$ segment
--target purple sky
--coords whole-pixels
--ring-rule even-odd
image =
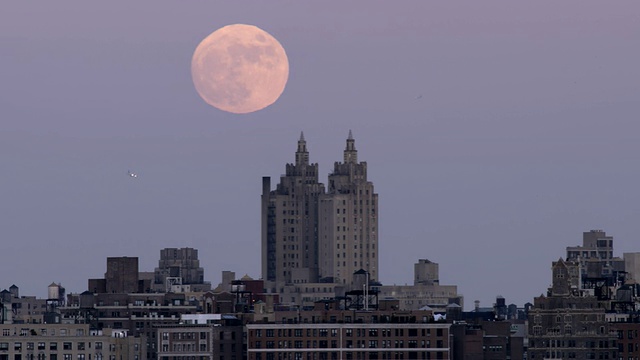
[[[640,1],[540,1],[523,3],[510,1],[325,1],[312,3],[295,1],[115,1],[96,3],[77,0],[33,3],[20,1],[3,2],[0,19],[0,289],[16,283],[24,295],[46,296],[46,285],[59,281],[71,292],[86,291],[86,279],[104,275],[107,256],[139,256],[141,270],[153,271],[163,247],[197,247],[207,280],[217,285],[222,269],[260,278],[260,193],[262,176],[280,177],[286,162],[293,162],[299,132],[304,130],[312,162],[319,162],[322,183],[342,153],[349,129],[353,130],[360,159],[369,163],[369,176],[380,196],[380,280],[385,284],[413,282],[413,263],[423,257],[439,263],[441,283],[458,285],[468,309],[476,299],[489,306],[499,294],[520,305],[547,290],[551,261],[565,255],[565,246],[580,244],[583,230],[603,229],[614,236],[615,254],[640,251],[635,225],[640,217]],[[224,113],[205,104],[196,93],[190,75],[191,56],[198,43],[215,29],[235,22],[259,26],[281,41],[290,59],[290,80],[280,100],[265,110],[246,115]],[[135,181],[127,176],[127,169],[140,174]]]

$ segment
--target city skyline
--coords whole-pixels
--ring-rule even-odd
[[[579,245],[582,232],[601,228],[615,239],[614,255],[639,251],[634,224],[639,215],[638,122],[640,85],[637,3],[613,4],[588,1],[513,3],[507,1],[447,3],[324,2],[320,4],[242,2],[238,4],[115,1],[105,5],[63,0],[54,4],[9,3],[0,14],[0,159],[2,174],[0,217],[3,246],[0,267],[4,287],[16,283],[25,294],[43,295],[52,280],[73,292],[85,291],[86,279],[102,276],[107,256],[138,256],[141,269],[154,270],[160,248],[198,248],[205,279],[217,285],[222,269],[260,278],[260,200],[262,176],[278,177],[284,164],[293,162],[299,133],[304,131],[311,162],[318,163],[322,182],[342,155],[348,130],[353,130],[360,158],[368,162],[368,176],[379,196],[379,280],[386,284],[412,283],[413,264],[424,257],[439,264],[441,283],[456,284],[468,307],[477,299],[488,306],[501,294],[511,303],[524,304],[549,287],[549,263],[565,256],[565,247]],[[254,24],[273,35],[285,48],[290,64],[289,81],[279,100],[263,110],[245,115],[226,114],[203,103],[194,88],[190,72],[190,60],[198,43],[215,29],[234,23]]]

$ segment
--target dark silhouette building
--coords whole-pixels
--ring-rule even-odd
[[[193,248],[165,248],[160,251],[160,258],[158,265],[154,272],[154,282],[152,286],[154,291],[165,292],[171,292],[177,290],[183,291],[204,292],[211,290],[211,283],[204,281],[204,269],[200,266],[200,262],[198,258],[198,250]]]
[[[138,291],[138,257],[107,257],[107,270],[105,274],[106,288],[106,293],[133,293]]]

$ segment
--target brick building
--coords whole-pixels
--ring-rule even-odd
[[[547,359],[551,358],[570,359],[617,359],[618,354],[617,337],[605,315],[608,304],[597,297],[581,293],[576,285],[575,279],[580,277],[580,264],[576,262],[566,262],[560,259],[552,264],[553,283],[547,295],[534,298],[534,305],[529,314],[529,347],[528,351],[529,359]]]
[[[319,302],[314,310],[304,311],[275,311],[275,321],[266,323],[255,321],[247,324],[248,360],[293,359],[393,359],[397,358],[410,359],[451,359],[450,330],[452,324],[434,321],[432,312],[427,310],[419,311],[404,311],[390,310],[382,311],[340,310],[335,302]]]

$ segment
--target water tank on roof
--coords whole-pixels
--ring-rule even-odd
[[[9,289],[10,292],[13,298],[19,298],[19,289],[14,283]]]
[[[52,283],[52,284],[48,286],[48,298],[46,299],[54,299],[58,300],[60,295],[60,286],[54,283]]]
[[[5,289],[0,292],[0,298],[2,302],[6,304],[10,304],[11,302],[12,296],[10,292]]]

